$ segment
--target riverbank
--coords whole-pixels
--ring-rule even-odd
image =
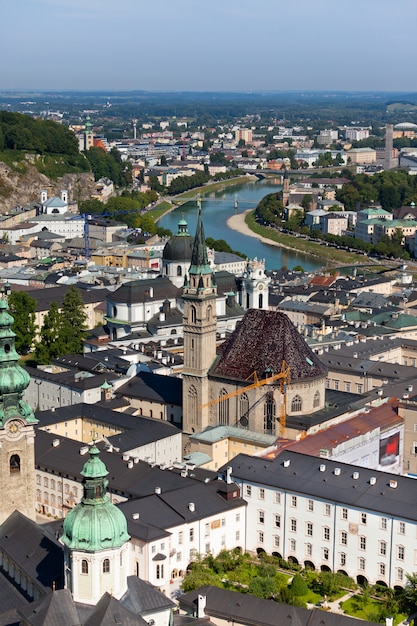
[[[228,227],[235,230],[241,234],[255,238],[266,244],[289,250],[296,250],[304,254],[323,259],[323,266],[338,266],[342,264],[356,264],[364,261],[364,255],[360,253],[352,253],[341,250],[326,247],[323,243],[316,243],[303,238],[299,238],[293,235],[285,234],[273,229],[260,225],[255,221],[253,208],[240,213],[230,216],[227,222]]]
[[[153,209],[151,209],[148,213],[154,220],[156,222],[166,214],[186,203],[199,197],[231,187],[243,184],[249,182],[257,181],[256,175],[246,174],[239,177],[212,182],[210,182],[203,186],[192,189],[176,196],[162,196]]]
[[[290,246],[274,240],[263,236],[256,233],[250,229],[246,221],[247,216],[253,211],[253,209],[249,209],[241,213],[235,214],[229,217],[227,222],[228,227],[242,234],[250,237],[255,238],[266,244],[275,246],[280,247],[286,249],[294,249],[295,246]]]

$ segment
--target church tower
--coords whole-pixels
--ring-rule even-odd
[[[100,450],[94,444],[89,451],[89,457],[81,472],[83,477],[84,493],[81,502],[70,511],[64,521],[61,541],[64,545],[65,563],[65,585],[72,593],[74,601],[95,606],[106,591],[119,600],[127,591],[127,578],[129,574],[129,566],[127,522],[123,512],[110,501],[106,493],[108,482],[106,478],[108,474],[106,467],[99,457]]]
[[[0,301],[0,486],[0,524],[16,509],[31,519],[35,519],[35,489],[34,426],[37,421],[31,408],[23,399],[23,392],[28,387],[30,380],[29,374],[18,363],[19,356],[15,349],[15,334],[11,329],[13,322],[13,318],[8,312],[7,302],[3,297]]]
[[[217,326],[216,303],[217,291],[212,270],[209,265],[200,206],[199,210],[197,228],[193,246],[189,276],[185,278],[183,293],[184,308],[183,321],[184,345],[183,394],[183,430],[186,434],[200,431],[208,425],[208,408],[201,406],[209,401],[208,378],[208,372],[214,361],[216,354],[216,332]]]
[[[265,259],[259,260],[256,258],[252,260],[248,260],[242,280],[241,305],[246,309],[261,309],[268,310],[269,306],[269,287],[270,279],[265,272]]]
[[[287,171],[285,170],[282,180],[283,180],[282,197],[282,199],[284,206],[287,206],[289,202],[290,192],[290,181],[289,176]]]
[[[86,117],[84,136],[84,150],[90,150],[88,149],[94,146],[94,135],[91,121],[89,116]]]

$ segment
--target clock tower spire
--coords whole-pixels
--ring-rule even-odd
[[[208,372],[216,356],[216,335],[217,323],[216,308],[217,288],[215,284],[214,275],[208,261],[200,204],[199,208],[197,228],[193,246],[189,276],[185,278],[183,293],[184,308],[183,321],[184,348],[183,391],[183,430],[186,434],[200,431],[208,425],[208,408],[201,406],[208,402]]]
[[[16,509],[28,517],[35,519],[35,498],[34,475],[35,464],[34,451],[34,426],[37,421],[31,408],[23,399],[23,393],[30,381],[29,373],[18,364],[19,356],[15,349],[15,334],[11,328],[14,320],[8,312],[8,306],[5,298],[0,298],[0,305],[0,524]]]

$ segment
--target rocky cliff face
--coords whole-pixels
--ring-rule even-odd
[[[28,161],[24,161],[20,171],[15,171],[4,163],[0,161],[0,214],[5,214],[17,206],[39,201],[41,190],[47,190],[48,197],[60,195],[61,190],[68,190],[70,202],[80,202],[89,198],[95,187],[93,173],[67,174],[56,180],[52,180],[42,174]]]

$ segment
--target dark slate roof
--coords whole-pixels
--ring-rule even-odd
[[[153,316],[147,321],[147,328],[149,332],[153,335],[157,333],[158,328],[164,328],[174,326],[182,326],[183,320],[183,314],[178,308],[174,307],[170,307],[168,311],[165,314],[164,319],[161,319],[161,314],[157,313]]]
[[[108,438],[109,442],[122,452],[132,450],[135,448],[172,436],[182,433],[177,427],[170,423],[162,420],[142,417],[140,418],[139,427],[130,430],[120,434],[114,435]],[[131,420],[133,418],[129,416]]]
[[[91,389],[95,389],[102,386],[105,381],[110,382],[118,378],[115,374],[111,373],[102,374],[100,373],[90,376],[83,375],[75,377],[73,370],[64,372],[52,373],[41,369],[29,367],[25,367],[32,379],[40,379],[52,382],[58,385],[76,388],[80,391],[85,391]]]
[[[133,351],[126,348],[125,350],[114,348],[111,350],[100,350],[96,352],[89,352],[84,355],[70,354],[64,355],[53,360],[53,363],[69,369],[88,371],[94,373],[102,371],[112,370],[125,373],[131,364],[127,359],[123,358],[126,354],[138,354]]]
[[[132,612],[140,614],[146,618],[146,614],[160,610],[171,608],[175,607],[175,603],[149,583],[135,576],[128,577],[128,591],[120,600],[121,604]]]
[[[70,591],[66,589],[62,589],[51,593],[45,598],[31,604],[24,609],[20,609],[19,612],[31,626],[55,626],[59,625],[66,626],[80,626],[80,621]]]
[[[177,427],[166,421],[139,416],[112,410],[104,403],[88,404],[80,403],[51,410],[37,412],[38,423],[37,428],[42,428],[73,419],[82,418],[87,418],[120,428],[122,433],[108,437],[108,441],[122,452],[175,435],[180,432]]]
[[[115,626],[115,624],[123,624],[123,626],[147,626],[148,623],[139,615],[135,615],[123,606],[120,601],[116,600],[113,596],[106,592],[99,601],[95,607],[91,615],[83,622],[83,626]]]
[[[63,549],[60,543],[49,534],[47,530],[26,517],[18,511],[14,511],[0,527],[0,548],[17,566],[23,572],[27,573],[28,577],[38,586],[40,593],[45,595],[51,592],[53,584],[59,589],[63,587],[64,574],[63,569]],[[21,541],[23,536],[25,540]]]
[[[220,349],[220,357],[210,373],[213,376],[225,377],[242,381],[249,379],[256,370],[258,378],[264,378],[266,370],[271,369],[275,374],[280,372],[283,360],[290,366],[290,379],[295,382],[323,377],[327,374],[327,369],[309,347],[286,315],[275,311],[258,310],[250,309],[245,315],[229,339],[224,342]]]
[[[59,285],[61,286],[31,290],[29,295],[37,301],[36,311],[41,311],[48,310],[53,302],[57,303],[59,307],[61,306],[65,296],[70,289],[70,285]],[[88,290],[80,289],[80,291],[84,304],[89,304],[104,301],[109,292],[107,289],[90,289]]]
[[[240,454],[220,469],[220,473],[225,473],[228,466],[232,466],[232,479],[239,483],[242,481],[271,486],[288,492],[302,494],[332,502],[399,518],[415,521],[417,517],[417,483],[415,479],[356,466],[304,454],[284,450],[272,461]],[[375,484],[370,484],[371,476],[376,479]],[[340,468],[340,474],[335,474],[335,468]],[[390,486],[390,481],[394,481],[396,488]],[[326,468],[323,472],[319,470],[322,465]],[[284,467],[284,461],[290,462]]]
[[[141,371],[139,374],[117,389],[117,395],[123,395],[128,397],[144,399],[178,406],[182,406],[182,379],[171,376],[164,376],[148,372]]]
[[[231,292],[237,293],[240,289],[240,282],[233,273],[231,273],[225,270],[215,272],[214,276],[218,295],[226,295]]]
[[[102,451],[101,458],[108,470],[109,491],[122,493],[129,497],[143,497],[154,493],[156,487],[160,486],[163,492],[181,489],[199,480],[189,476],[185,478],[175,472],[161,469],[157,466],[152,466],[144,461],[140,461],[134,464],[132,468],[128,468],[128,462],[123,460],[122,454],[115,452],[109,452],[103,442],[98,442],[98,447]],[[80,473],[86,458],[80,455],[80,451],[84,446],[79,442],[61,437],[57,437],[50,433],[38,429],[35,441],[35,459],[36,467],[46,468],[50,471],[66,474],[81,483],[82,477]],[[53,446],[54,439],[59,439],[59,446]]]
[[[119,289],[109,295],[109,299],[113,302],[118,302],[130,304],[134,303],[156,301],[163,301],[167,298],[174,299],[181,295],[181,290],[178,288],[166,277],[160,276],[154,279],[148,279],[131,281],[123,284]]]
[[[317,609],[309,610],[304,608],[287,605],[273,601],[259,598],[246,594],[210,586],[206,586],[180,596],[180,608],[196,612],[198,604],[198,596],[206,596],[205,614],[211,617],[224,620],[226,622],[244,624],[248,626],[274,626],[286,624],[293,626],[357,626],[364,622],[351,617],[324,611]]]
[[[22,608],[29,604],[29,599],[26,599],[8,578],[6,573],[1,570],[0,577],[0,626],[4,624],[9,624],[9,621],[5,621],[11,619],[11,615],[5,616],[2,622],[3,612],[10,614],[13,610],[13,617],[16,617],[15,610],[19,608]]]
[[[13,609],[0,614],[0,626],[21,626],[21,620],[18,613],[16,609]]]
[[[167,261],[191,261],[194,239],[190,234],[182,234],[180,235],[174,235],[165,245],[163,252],[163,259]]]
[[[247,505],[246,501],[239,497],[227,500],[218,492],[222,487],[227,490],[224,481],[214,481],[204,484],[192,484],[174,492],[164,492],[162,487],[160,494],[155,493],[149,497],[122,502],[118,506],[124,513],[128,521],[128,531],[131,536],[143,538],[140,533],[147,527],[151,526],[164,530],[181,525],[185,522],[190,523],[214,515],[220,514],[227,510]],[[194,511],[190,510],[189,503],[194,503]],[[139,517],[134,520],[133,515],[138,513]],[[234,489],[238,491],[237,485],[233,485]]]
[[[339,391],[329,389],[325,389],[325,406],[324,408],[309,415],[304,415],[296,414],[292,416],[287,416],[287,427],[298,430],[306,430],[310,428],[314,425],[320,424],[330,420],[349,411],[361,409],[369,403],[369,398],[365,395]]]

